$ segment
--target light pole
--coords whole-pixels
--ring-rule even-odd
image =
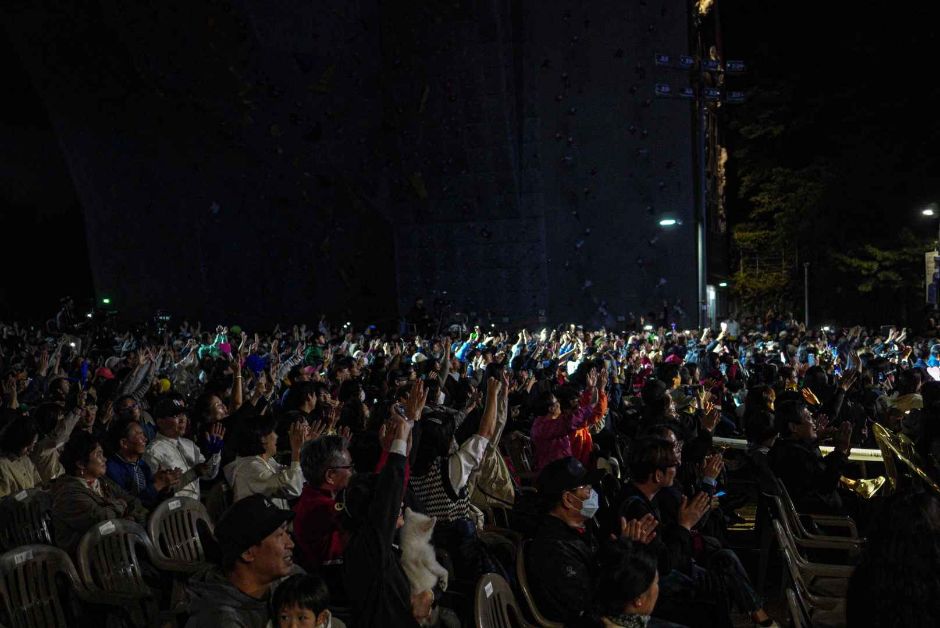
[[[921,211],[922,215],[929,217],[937,216],[937,203],[932,203]],[[940,254],[940,221],[938,221],[938,245],[937,250]]]
[[[937,294],[939,287],[937,277],[936,262],[940,253],[940,221],[938,221],[938,238],[936,252],[930,253],[927,264],[928,272],[931,267],[929,259],[933,259],[934,269],[933,276],[927,278],[927,303],[933,303],[935,308],[940,309],[940,299]],[[928,217],[935,217],[938,213],[938,204],[935,202],[930,204],[920,211],[922,215]],[[931,296],[931,286],[935,292]]]

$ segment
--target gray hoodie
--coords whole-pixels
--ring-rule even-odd
[[[189,598],[189,617],[185,628],[264,628],[269,625],[270,615],[269,606],[270,594],[263,599],[253,598],[238,590],[221,572],[218,568],[211,568],[191,576],[186,587]]]

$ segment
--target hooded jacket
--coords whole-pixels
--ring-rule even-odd
[[[256,599],[240,591],[216,568],[210,568],[191,576],[186,587],[189,598],[188,611],[190,615],[185,628],[265,628],[268,624],[271,615],[269,606],[270,594],[262,599]]]

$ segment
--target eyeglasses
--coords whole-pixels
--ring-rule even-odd
[[[587,488],[592,488],[590,484],[586,484],[580,486],[569,489],[568,488],[568,492],[577,492]]]

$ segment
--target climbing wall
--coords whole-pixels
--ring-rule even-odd
[[[686,101],[653,99],[654,83],[665,80],[652,65],[655,52],[684,54],[688,51],[686,2],[680,0],[643,0],[627,2],[532,2],[527,5],[526,87],[525,156],[538,166],[524,168],[532,178],[528,185],[541,191],[544,210],[551,312],[559,319],[588,320],[614,325],[624,316],[662,310],[665,302],[676,319],[695,322],[695,265],[690,104]],[[658,225],[665,216],[683,221],[668,231]]]
[[[383,47],[394,77],[391,104],[402,128],[394,151],[401,166],[402,186],[395,209],[399,299],[405,309],[415,297],[451,295],[457,309],[530,321],[546,314],[550,321],[578,320],[615,325],[623,318],[669,307],[670,318],[691,323],[695,314],[695,270],[690,106],[687,101],[653,100],[653,84],[661,80],[653,66],[654,52],[687,53],[686,3],[678,0],[650,2],[565,2],[543,1],[461,3],[461,9],[413,8],[382,20],[391,31]],[[683,222],[668,232],[657,223],[666,216]]]
[[[451,313],[462,312],[493,320],[537,318],[547,312],[546,262],[542,208],[524,186],[519,150],[521,135],[519,98],[525,77],[521,75],[522,50],[520,43],[523,14],[519,2],[399,3],[383,17],[383,48],[390,88],[386,101],[400,131],[389,151],[399,168],[401,189],[390,199],[396,216],[396,253],[399,300],[405,311],[417,296],[449,303]]]
[[[245,321],[282,322],[325,312],[362,321],[390,321],[420,297],[495,320],[617,322],[618,318],[668,305],[676,315],[694,316],[695,268],[692,213],[690,103],[653,99],[654,52],[687,52],[686,4],[683,0],[577,1],[541,0],[357,1],[249,0],[126,2],[115,0],[17,0],[0,6],[5,27],[51,116],[83,210],[96,289],[130,314],[150,315],[157,307],[219,321],[236,309]],[[666,214],[684,223],[669,232],[657,225]]]

